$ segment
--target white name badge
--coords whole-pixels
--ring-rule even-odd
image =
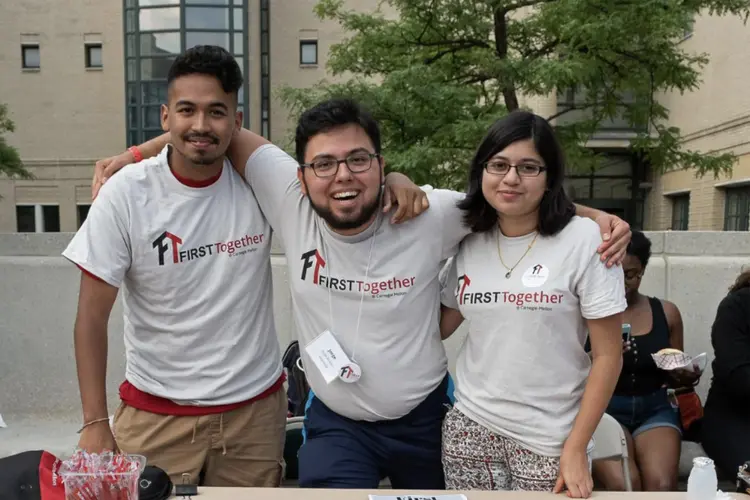
[[[326,383],[330,383],[337,378],[341,377],[343,367],[352,365],[353,364],[341,347],[330,330],[326,330],[307,345],[305,349],[312,360],[325,379]]]

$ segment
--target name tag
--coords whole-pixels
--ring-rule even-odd
[[[306,346],[305,350],[312,360],[328,384],[337,378],[339,378],[343,368],[352,364],[352,363],[330,330],[326,330],[317,337]]]

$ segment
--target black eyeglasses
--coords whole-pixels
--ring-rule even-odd
[[[328,158],[322,158],[315,160],[308,164],[300,165],[304,168],[311,168],[317,177],[325,178],[337,175],[340,163],[345,163],[352,173],[361,173],[370,169],[372,165],[372,160],[376,158],[380,158],[379,154],[363,152],[358,152],[348,156],[344,159]]]
[[[493,175],[505,176],[509,172],[511,168],[515,168],[519,176],[524,177],[535,177],[548,168],[537,164],[524,164],[512,165],[506,162],[500,161],[490,161],[485,163],[484,167],[487,172]]]

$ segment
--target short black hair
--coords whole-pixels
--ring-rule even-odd
[[[184,76],[194,74],[213,76],[219,81],[222,88],[227,94],[238,93],[243,83],[243,75],[238,63],[232,55],[222,47],[213,45],[198,45],[187,50],[178,56],[170,67],[167,80],[169,87],[175,79]]]
[[[651,242],[645,234],[641,231],[633,230],[630,241],[627,248],[626,253],[635,257],[640,261],[643,268],[647,267],[651,254]]]
[[[575,206],[565,193],[563,185],[564,171],[564,157],[559,143],[549,122],[540,116],[530,112],[517,110],[496,121],[490,128],[479,146],[471,163],[466,197],[459,203],[458,207],[464,210],[464,223],[475,232],[484,232],[493,229],[498,221],[497,211],[487,202],[482,191],[482,182],[486,162],[496,154],[517,141],[531,139],[538,153],[545,162],[547,187],[540,203],[538,231],[543,236],[554,235],[564,228],[575,214]]]
[[[354,100],[347,98],[334,98],[321,102],[302,113],[298,121],[295,134],[295,152],[298,163],[303,164],[307,145],[312,137],[336,127],[352,124],[362,127],[370,139],[375,149],[375,153],[379,155],[381,151],[381,140],[379,127],[376,121],[368,111]]]

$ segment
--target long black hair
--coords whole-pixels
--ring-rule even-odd
[[[459,208],[465,210],[464,223],[475,232],[484,232],[494,228],[498,220],[497,212],[486,200],[482,191],[482,179],[487,161],[495,155],[517,141],[531,139],[538,153],[544,161],[546,168],[546,190],[540,203],[538,231],[543,236],[554,235],[565,227],[575,214],[575,206],[565,193],[563,185],[564,171],[564,158],[560,145],[550,124],[544,118],[526,111],[514,111],[492,124],[477,150],[470,167],[467,195],[459,204]]]

